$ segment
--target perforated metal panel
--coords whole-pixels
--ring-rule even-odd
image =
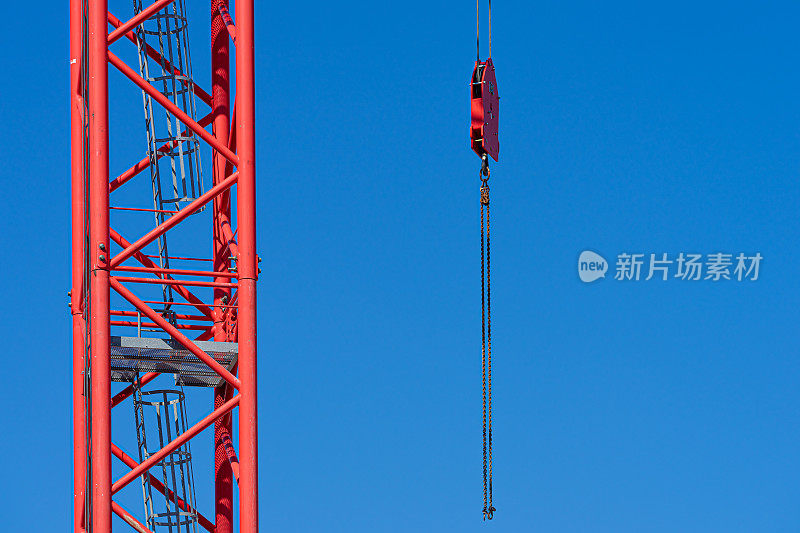
[[[188,386],[196,386],[215,387],[223,381],[214,371],[177,341],[168,339],[111,336],[111,358],[112,380],[122,382],[133,382],[139,373],[154,372],[174,374],[176,384]],[[229,342],[197,341],[197,346],[211,356],[229,371],[233,369],[238,357],[238,344]]]

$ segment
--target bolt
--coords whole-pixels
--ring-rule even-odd
[[[98,256],[98,260],[101,262],[105,262],[106,260],[106,259],[105,255],[101,254]]]
[[[106,247],[104,243],[102,241],[98,246],[100,250],[105,251],[106,249]]]

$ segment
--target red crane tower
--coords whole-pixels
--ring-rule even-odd
[[[254,39],[253,0],[210,0],[211,92],[206,92],[191,79],[184,0],[157,0],[148,6],[134,1],[134,12],[118,18],[108,11],[108,0],[70,0],[72,271],[74,463],[74,532],[110,533],[114,514],[138,531],[196,531],[198,526],[217,533],[231,533],[234,523],[233,490],[238,485],[238,519],[241,533],[258,531],[256,291],[259,259],[256,254],[255,215]],[[109,161],[123,142],[109,137],[109,70],[119,72],[143,98],[147,136],[142,137],[143,158],[118,175],[110,175]],[[195,502],[188,442],[213,424],[215,509],[203,511]],[[214,400],[193,425],[187,424],[183,391],[147,388],[170,377],[177,386],[214,386]],[[111,429],[112,410],[126,403],[134,403],[139,458],[127,454]],[[145,507],[144,517],[121,506],[115,495],[136,480],[142,483]],[[146,208],[134,201],[137,182],[153,189]],[[209,253],[187,258],[173,250],[198,244]],[[203,184],[200,160],[206,157],[211,177],[208,188]],[[138,69],[120,59],[133,50],[138,51]],[[123,476],[112,479],[112,461],[127,468]],[[158,439],[153,437],[154,426],[145,420],[154,413],[158,418]],[[209,111],[196,115],[195,99]],[[114,97],[114,106],[125,100]],[[209,239],[201,239],[204,227]]]

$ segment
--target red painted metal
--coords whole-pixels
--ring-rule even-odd
[[[211,47],[212,101],[213,134],[219,142],[229,147],[230,125],[230,50],[220,9],[224,4],[224,0],[211,0],[211,25],[210,29]],[[232,431],[232,416],[223,416],[214,422],[214,466],[215,492],[214,500],[216,533],[232,533],[234,523],[232,469],[226,458],[222,435]],[[213,200],[212,242],[213,270],[224,271],[229,265],[224,234],[221,228],[230,226],[231,207],[230,191],[224,191]],[[224,305],[230,300],[231,288],[217,287],[214,291],[214,326],[211,330],[215,341],[225,341],[234,340],[224,328],[231,310]],[[213,153],[212,179],[214,184],[219,183],[228,173],[228,163],[218,152]],[[233,392],[232,388],[224,384],[214,389],[214,409],[230,399]]]
[[[70,0],[70,106],[71,128],[71,189],[72,211],[72,280],[70,305],[72,317],[73,345],[73,374],[72,378],[73,414],[73,460],[74,464],[73,481],[73,532],[81,533],[85,532],[85,505],[87,461],[86,418],[84,387],[86,315],[83,296],[84,290],[84,279],[85,235],[83,230],[85,177],[84,170],[84,134],[82,84],[83,55],[82,50],[83,20],[81,0]]]
[[[110,182],[110,192],[114,192],[118,188],[149,167],[151,162],[150,157],[146,156],[132,167]],[[161,159],[168,151],[178,145],[177,141],[170,141],[157,149],[157,159]],[[213,114],[209,114],[197,122],[200,126],[205,127],[211,123]],[[187,136],[189,133],[189,129],[182,131],[181,136]]]
[[[185,75],[181,71],[173,67],[171,62],[152,47],[145,43],[144,47],[148,56],[152,58],[157,62],[164,65],[165,69],[172,70],[173,73],[179,76]],[[208,105],[211,105],[211,98],[208,93],[195,83],[193,90],[196,96]],[[109,12],[108,17],[109,23],[116,28],[122,27],[122,22]],[[128,31],[125,35],[132,42],[136,44],[138,40],[132,31]]]
[[[479,156],[487,154],[497,161],[499,154],[498,125],[499,105],[499,97],[494,67],[491,57],[484,62],[476,61],[471,81],[471,127],[470,132],[472,148]]]
[[[172,288],[199,311],[210,318],[213,318],[211,309],[206,305],[196,296],[183,286],[179,285]],[[110,229],[110,236],[113,241],[124,248],[131,247],[131,243],[114,230]],[[133,257],[143,265],[150,268],[157,268],[156,264],[139,251],[133,253]],[[172,279],[167,275],[159,276],[166,279]]]
[[[232,41],[236,44],[236,28],[233,20],[224,1],[220,1],[218,7],[218,11],[224,23],[228,33]]]
[[[154,533],[135,518],[131,513],[124,509],[117,503],[112,501],[112,511],[130,525],[133,529],[139,533]]]
[[[239,481],[239,463],[230,432],[226,428],[220,432],[219,437],[222,443],[227,461],[237,482]]]
[[[178,305],[183,306],[188,306],[195,307],[195,304],[184,302],[170,302],[151,300],[145,300],[144,303],[151,304],[157,304],[164,305],[169,304],[170,306],[174,306]],[[235,308],[235,305],[211,305],[208,307],[218,308],[216,307],[225,308]],[[209,320],[212,318],[206,318]]]
[[[173,0],[155,0],[140,13],[124,23],[107,11],[107,0],[70,0],[70,93],[72,160],[72,278],[71,309],[73,324],[74,532],[111,532],[114,513],[139,532],[148,532],[147,527],[111,497],[172,451],[214,423],[215,495],[213,522],[198,512],[199,525],[216,533],[232,533],[237,522],[242,533],[258,532],[256,305],[257,262],[255,224],[255,145],[253,0],[238,0],[230,7],[225,0],[211,0],[211,95],[195,85],[194,92],[198,99],[211,107],[211,112],[195,122],[107,48],[137,44],[136,27]],[[146,207],[110,207],[108,196],[150,166],[150,157],[144,157],[110,182],[109,155],[118,141],[109,138],[108,120],[109,112],[108,69],[109,63],[183,123],[184,135],[194,135],[211,147],[212,187],[153,229],[152,218],[144,217],[136,238],[129,241],[109,226],[111,210],[129,223],[137,218],[128,211],[166,214]],[[112,399],[110,360],[110,336],[140,325],[162,330],[187,348],[223,378],[224,384],[215,390],[213,411],[140,465],[111,443],[111,409],[133,395],[133,386],[116,389]],[[173,260],[212,261],[210,270],[160,268],[145,248],[207,204],[212,206],[208,237],[211,242],[211,259],[174,256]],[[239,343],[238,363],[232,372],[224,368],[186,336]],[[164,302],[136,295],[154,285],[167,285],[186,302]],[[173,325],[149,304],[195,308],[198,314],[171,314],[179,322]],[[116,456],[132,470],[112,484],[111,457]],[[188,506],[151,476],[151,484],[186,511]],[[144,44],[145,53],[177,74],[181,74],[153,48]],[[111,288],[134,308],[110,309]],[[235,80],[231,66],[229,36],[237,46]],[[194,286],[213,289],[211,299],[189,291]],[[160,375],[154,372],[142,375],[140,383],[145,386]],[[174,276],[205,277],[214,281],[178,280]],[[158,158],[176,145],[173,141],[159,148]],[[238,509],[234,508],[234,481],[238,481]],[[112,241],[123,249],[114,256],[110,253]],[[236,86],[235,104],[231,113],[232,86]],[[111,270],[126,274],[126,278],[110,276]],[[130,258],[142,265],[122,264]],[[228,11],[229,6],[236,19],[235,27]],[[228,271],[235,263],[236,273]]]
[[[211,258],[198,258],[190,257],[172,256],[168,256],[169,260],[197,261],[212,262],[215,260]],[[153,258],[160,258],[156,255],[145,255],[146,257]]]
[[[178,320],[201,321],[209,321],[209,318],[201,315],[189,315],[172,313],[172,317]],[[109,313],[113,316],[129,316],[127,317],[139,316],[139,313],[134,311],[120,310],[113,310]],[[203,325],[202,328],[207,328],[207,326]]]
[[[226,451],[222,437],[222,433],[227,433],[232,421],[231,416],[223,416],[215,421],[214,432],[214,447],[215,511],[215,517],[216,533],[233,533],[233,489],[231,464],[227,459]],[[214,404],[215,408],[223,405],[230,387],[222,386],[214,388]]]
[[[175,0],[157,0],[154,4],[150,5],[128,21],[124,23],[112,32],[108,37],[108,43],[109,45],[113,43],[131,30],[139,25],[144,21],[174,1]]]
[[[149,267],[135,267],[121,265],[113,268],[113,271],[133,272],[144,273],[181,275],[203,277],[214,277],[228,279],[239,277],[236,273],[230,272],[203,271],[180,269]]]
[[[238,179],[239,173],[236,172],[190,203],[180,211],[180,213],[173,216],[166,221],[126,248],[111,260],[110,264],[112,268],[120,264],[136,252],[152,242],[167,231],[192,214],[198,209],[213,199],[221,192],[230,188]]]
[[[198,523],[208,531],[214,533],[214,525],[198,511],[176,496],[171,490],[164,486],[162,482],[156,477],[148,474],[151,485],[157,490],[166,496],[181,509],[188,512],[195,512],[198,516]],[[126,454],[117,446],[112,443],[112,454],[127,466],[132,469],[139,466],[138,462]]]
[[[107,35],[107,0],[94,0],[88,3],[87,16],[87,33],[88,77],[87,83],[88,125],[88,183],[90,219],[88,245],[90,308],[90,330],[91,361],[90,400],[91,470],[92,484],[90,521],[93,533],[111,531],[111,431],[110,408],[111,400],[109,286],[108,253],[110,249],[109,230],[109,195],[108,191],[109,161]]]
[[[134,389],[133,385],[130,385],[117,394],[112,398],[111,407],[115,407],[134,394]],[[139,381],[139,386],[143,387],[161,374],[154,372],[149,372],[141,377]]]
[[[130,291],[126,288],[122,286],[116,278],[110,278],[110,286],[121,296],[142,312],[145,316],[149,318],[181,344],[189,351],[195,355],[221,377],[235,388],[240,388],[240,384],[239,380],[213,358],[202,350],[193,342],[181,333],[158,313],[144,303]]]
[[[224,282],[222,283],[189,280],[159,279],[135,277],[123,277],[113,276],[112,279],[129,283],[138,283],[164,285],[194,286],[201,287],[224,287],[228,288],[237,287],[237,284]]]
[[[124,327],[145,327],[149,328],[158,326],[157,324],[149,322],[140,322],[142,323],[131,321],[111,320],[109,325]],[[188,330],[205,331],[208,327],[203,325],[195,324],[179,324],[174,325],[175,328],[181,330]]]
[[[238,165],[238,159],[236,155],[227,148],[227,146],[221,145],[200,125],[143,78],[114,54],[108,50],[107,54],[108,62],[116,68],[151,97],[156,102],[157,102],[182,122],[195,134],[225,156],[234,165]]]
[[[176,214],[180,211],[170,210],[138,208],[124,207],[114,206],[110,206],[110,210],[128,211],[139,212],[157,213],[172,214]]]
[[[239,409],[239,451],[240,469],[239,492],[241,533],[256,533],[258,529],[258,455],[257,392],[256,293],[257,271],[256,238],[256,216],[255,121],[254,4],[253,0],[235,0],[235,11],[237,33],[236,56],[236,93],[237,108],[236,127],[239,179],[237,192],[238,248],[237,266],[239,271],[238,308],[239,372],[241,401]]]
[[[150,456],[143,462],[124,475],[112,485],[111,492],[116,493],[132,481],[148,470],[173,451],[178,448],[208,427],[218,418],[227,413],[239,404],[241,399],[240,395],[236,395],[231,400],[227,401],[185,432],[163,447],[162,449]]]

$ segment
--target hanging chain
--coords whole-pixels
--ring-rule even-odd
[[[492,499],[492,431],[491,348],[491,301],[490,278],[490,223],[489,190],[488,182],[489,178],[488,158],[484,155],[482,159],[482,167],[479,175],[481,180],[480,194],[481,214],[481,284],[482,328],[482,369],[483,391],[483,473],[484,505],[483,510],[484,520],[493,518],[494,509]]]
[[[492,402],[491,331],[490,244],[490,213],[489,188],[488,183],[490,175],[487,153],[483,152],[481,156],[482,165],[479,174],[481,182],[480,193],[481,215],[481,277],[482,337],[483,425],[483,483],[484,501],[483,514],[484,520],[493,518],[494,508],[492,498]],[[476,30],[477,62],[480,63],[480,0],[476,0]],[[491,6],[491,0],[488,0],[488,23],[489,59],[492,55]]]

